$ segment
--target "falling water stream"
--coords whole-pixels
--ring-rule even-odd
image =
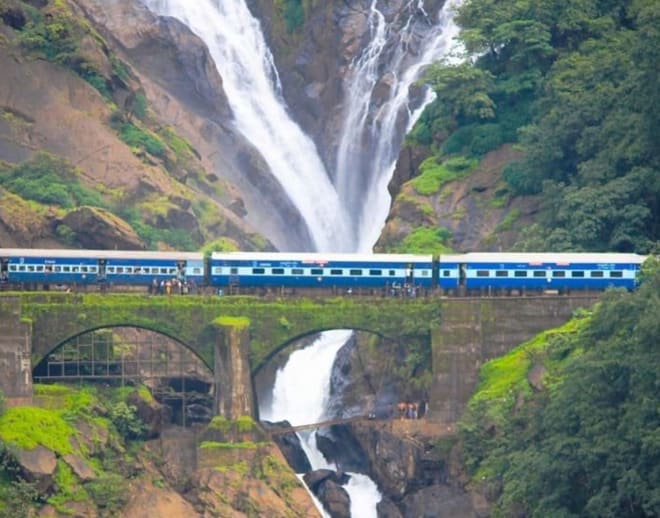
[[[366,13],[370,41],[349,66],[344,85],[343,126],[332,171],[328,172],[319,155],[315,144],[290,117],[281,92],[281,86],[271,53],[266,44],[258,21],[252,16],[244,0],[140,0],[154,13],[179,19],[206,43],[220,73],[236,127],[261,153],[270,169],[302,216],[312,237],[314,250],[369,252],[379,236],[390,206],[390,198],[387,189],[404,136],[432,97],[427,91],[411,101],[411,86],[419,77],[424,66],[445,56],[457,31],[452,21],[452,9],[461,0],[447,0],[436,21],[425,11],[423,0],[408,0],[402,4],[396,25],[388,23],[382,11],[388,5],[386,0],[370,0]],[[330,376],[336,353],[348,339],[351,331],[342,330],[323,333],[310,347],[294,352],[277,375],[271,404],[260,409],[260,417],[272,421],[287,420],[294,425],[318,422],[331,417],[325,415],[329,394]],[[376,506],[381,496],[374,482],[364,474],[353,474],[345,488],[351,497],[351,515],[357,518],[377,517]],[[301,442],[313,468],[330,467],[315,443],[316,432],[301,435]],[[389,95],[377,96],[375,92],[386,78]]]

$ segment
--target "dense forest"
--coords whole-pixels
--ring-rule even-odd
[[[660,4],[654,0],[583,0],[564,2],[554,0],[528,1],[469,0],[459,8],[456,19],[461,29],[459,39],[470,58],[459,64],[447,62],[432,67],[426,78],[438,95],[410,136],[408,144],[426,146],[442,161],[457,155],[476,159],[507,142],[522,150],[522,158],[508,164],[503,174],[511,195],[540,195],[541,209],[536,222],[519,237],[516,248],[525,251],[623,251],[649,252],[660,239],[660,159],[657,152],[660,129],[660,80],[658,67],[660,48]]]
[[[475,482],[495,501],[494,516],[531,516],[648,517],[660,515],[660,415],[657,396],[660,391],[660,358],[656,352],[660,331],[660,262],[651,259],[646,265],[642,284],[638,292],[612,291],[591,314],[582,313],[561,329],[545,334],[484,366],[481,385],[472,399],[461,426],[465,463]]]

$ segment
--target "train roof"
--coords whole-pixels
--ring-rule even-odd
[[[332,261],[336,262],[349,261],[411,262],[412,263],[426,262],[431,263],[434,257],[430,254],[425,255],[417,254],[378,254],[356,253],[326,253],[304,252],[293,253],[275,252],[213,252],[211,258],[217,260],[250,260],[273,261],[291,260],[292,261],[311,261],[315,262],[322,261],[327,262]]]
[[[2,248],[0,251],[0,257],[40,257],[63,258],[95,258],[118,259],[160,259],[183,260],[203,260],[204,256],[201,252],[150,251],[129,251],[107,250],[53,249],[8,249]]]
[[[630,253],[467,253],[465,254],[449,254],[440,256],[440,262],[477,263],[546,263],[563,264],[596,263],[625,263],[640,264],[644,262],[646,256]]]

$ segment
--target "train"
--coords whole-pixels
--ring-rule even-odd
[[[638,285],[641,266],[646,256],[629,253],[472,253],[435,255],[427,254],[294,253],[276,252],[214,252],[207,256],[198,252],[174,252],[38,249],[6,249],[0,249],[0,285],[20,289],[36,289],[60,286],[86,289],[90,286],[97,286],[104,290],[114,287],[142,287],[151,290],[166,283],[196,290],[221,294],[244,293],[297,293],[325,291],[329,292],[410,295],[439,292],[445,294],[550,292],[555,293],[579,290],[600,291],[614,286],[632,290]]]

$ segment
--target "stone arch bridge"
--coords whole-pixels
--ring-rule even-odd
[[[576,308],[592,305],[596,297],[534,297],[465,299],[421,298],[414,299],[386,298],[271,299],[252,297],[152,296],[138,294],[8,293],[0,295],[0,387],[11,404],[29,403],[32,395],[31,370],[47,355],[65,342],[81,334],[107,327],[124,326],[144,328],[170,337],[193,351],[213,372],[216,385],[216,412],[229,418],[256,414],[251,375],[278,352],[299,337],[330,329],[349,329],[369,331],[401,344],[431,347],[432,379],[428,417],[450,425],[456,421],[476,384],[479,366],[486,360],[500,355],[543,330],[565,323]]]

